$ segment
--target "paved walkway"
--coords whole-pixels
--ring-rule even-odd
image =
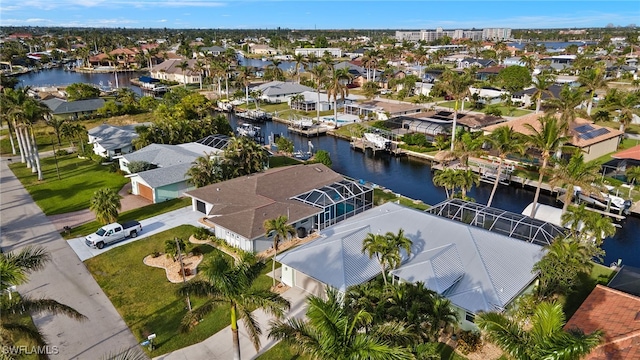
[[[102,249],[97,249],[91,248],[85,244],[84,237],[68,240],[68,243],[81,261],[84,261],[116,247],[128,244],[172,228],[185,224],[201,227],[198,220],[203,214],[193,211],[189,205],[188,207],[183,208],[140,221],[143,231],[135,238],[130,238],[112,245],[107,246]]]
[[[197,344],[165,354],[153,359],[156,360],[198,360],[202,359],[217,360],[227,360],[233,358],[233,351],[232,336],[230,326],[229,326],[203,341]],[[257,310],[253,312],[263,332],[260,338],[261,346],[260,351],[256,351],[245,330],[244,324],[239,322],[240,351],[242,359],[254,359],[259,355],[274,346],[277,342],[268,338],[269,322],[273,317],[261,310]],[[290,288],[281,295],[291,302],[291,308],[286,317],[303,318],[306,313],[307,304],[305,298],[309,295],[304,290],[297,288]]]
[[[0,243],[3,251],[14,251],[29,245],[43,246],[51,255],[52,261],[48,262],[44,270],[30,274],[28,283],[18,287],[20,294],[36,298],[46,297],[70,306],[88,317],[88,321],[78,322],[64,316],[34,315],[33,319],[37,327],[46,337],[51,347],[57,349],[57,353],[49,355],[51,359],[96,359],[119,350],[138,346],[136,339],[111,303],[82,262],[35,203],[18,180],[9,169],[6,160],[2,159],[0,163]]]

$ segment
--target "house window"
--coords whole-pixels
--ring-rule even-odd
[[[475,321],[475,314],[468,311],[465,311],[465,320],[469,322],[474,323]]]

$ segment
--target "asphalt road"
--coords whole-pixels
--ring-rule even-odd
[[[67,242],[63,239],[10,170],[6,160],[2,159],[0,163],[0,245],[5,252],[17,250],[27,245],[39,245],[48,250],[52,258],[44,270],[30,274],[29,282],[17,288],[20,294],[34,298],[49,298],[70,306],[89,318],[83,322],[78,322],[64,316],[34,315],[34,322],[48,340],[51,359],[98,359],[138,345],[137,341],[107,297]]]

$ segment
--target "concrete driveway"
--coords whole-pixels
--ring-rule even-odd
[[[84,261],[119,246],[125,245],[134,241],[137,241],[161,232],[184,224],[198,226],[203,226],[198,223],[198,219],[202,217],[202,213],[192,211],[191,206],[183,208],[140,221],[143,231],[135,238],[130,238],[120,242],[107,246],[102,249],[92,248],[86,245],[84,237],[68,240],[69,245],[77,255],[80,260]]]
[[[232,336],[230,326],[199,343],[154,358],[154,360],[198,360],[202,359],[217,360],[227,360],[233,358],[233,351]],[[268,350],[276,344],[276,341],[268,339],[269,327],[269,321],[273,318],[260,309],[253,312],[262,330],[262,335],[260,336],[261,348],[257,352],[248,336],[243,323],[239,322],[240,351],[242,359],[254,359],[259,355]],[[301,318],[305,317],[307,306],[306,299],[309,294],[303,290],[298,288],[290,288],[281,295],[291,302],[291,308],[287,315],[288,318],[294,317]]]
[[[52,261],[48,262],[44,270],[30,274],[28,283],[17,288],[21,295],[36,298],[49,298],[70,306],[89,318],[83,322],[78,322],[64,316],[34,315],[33,319],[39,330],[46,336],[51,350],[49,355],[50,359],[98,359],[125,349],[139,346],[136,339],[109,300],[67,242],[63,239],[13,174],[9,169],[6,160],[0,160],[0,238],[3,251],[14,251],[30,245],[43,246],[51,255]]]

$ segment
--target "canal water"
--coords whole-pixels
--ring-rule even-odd
[[[276,122],[267,122],[259,125],[266,140],[276,134],[287,137],[293,141],[295,150],[308,151],[310,142],[314,151],[321,149],[329,152],[333,164],[332,169],[351,178],[366,180],[413,199],[418,199],[428,204],[436,204],[446,199],[444,188],[433,186],[432,173],[428,161],[406,157],[394,157],[381,152],[365,152],[352,150],[348,141],[331,136],[308,138],[292,133],[288,133],[286,125]],[[621,259],[623,264],[640,267],[640,218],[629,217],[622,222],[615,236],[604,241],[603,247],[606,253],[603,264],[608,265]],[[498,208],[517,213],[521,213],[527,205],[533,201],[534,192],[519,186],[499,186],[492,206]],[[492,184],[482,183],[468,194],[478,202],[486,204],[490,195]],[[540,203],[559,207],[563,204],[556,202],[555,197],[542,193],[540,197]],[[239,120],[230,114],[230,122],[234,130]]]
[[[115,78],[114,73],[82,73],[64,70],[63,68],[53,68],[28,73],[18,77],[19,81],[18,86],[40,87],[45,86],[66,86],[75,83],[86,83],[115,88]],[[118,83],[119,87],[130,87],[137,95],[142,95],[142,90],[138,87],[131,84],[130,80],[139,78],[140,73],[134,72],[120,72],[118,75]]]
[[[435,187],[432,182],[432,174],[427,161],[405,157],[393,157],[383,153],[362,152],[352,150],[348,141],[329,136],[324,136],[317,138],[308,138],[288,133],[286,125],[275,122],[268,122],[260,125],[265,138],[279,134],[292,139],[296,150],[308,151],[310,142],[314,152],[321,149],[328,151],[332,160],[334,170],[349,177],[369,181],[408,197],[421,200],[428,204],[435,204],[445,200],[446,196],[442,187]],[[606,255],[603,263],[607,265],[620,259],[630,266],[640,267],[640,218],[628,217],[613,238],[606,239],[603,245]],[[84,74],[65,71],[61,69],[52,69],[20,76],[21,84],[30,86],[63,85],[76,82],[105,83],[113,78],[113,74]],[[520,214],[533,198],[533,191],[516,186],[500,186],[494,199],[493,206]],[[469,194],[479,203],[486,203],[491,191],[491,185],[482,183],[479,187],[473,189]],[[561,206],[554,197],[542,194],[540,202],[549,205]],[[119,80],[123,86],[129,86],[128,79],[139,76],[132,73],[121,74]],[[229,115],[231,125],[235,129],[238,123],[234,115]],[[136,86],[131,86],[132,89],[139,91]]]

